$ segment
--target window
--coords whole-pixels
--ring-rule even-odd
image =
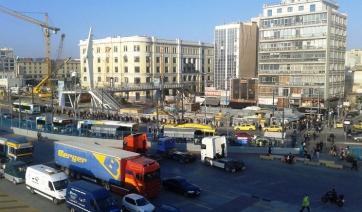
[[[141,83],[141,79],[139,78],[134,78],[134,83],[138,84]]]
[[[176,82],[176,77],[173,77],[173,82]]]
[[[86,63],[86,59],[83,59],[83,63]]]
[[[84,76],[83,81],[86,82],[87,81],[87,77]]]
[[[169,59],[168,61],[168,57],[165,57],[165,63],[168,63]]]
[[[127,46],[124,46],[124,52],[127,52],[128,50]]]
[[[134,45],[134,51],[140,51],[140,46],[138,45]]]
[[[83,69],[84,72],[87,72],[87,68],[85,66]]]
[[[267,16],[272,16],[272,10],[268,10],[267,12]]]
[[[168,67],[165,67],[165,73],[168,73],[169,72]]]
[[[150,52],[151,51],[151,47],[150,46],[146,46],[146,52]]]
[[[287,10],[289,12],[293,12],[293,8],[292,7],[288,7]]]
[[[277,13],[282,13],[282,8],[278,8],[277,11]]]
[[[160,73],[160,67],[156,67],[156,72],[159,73]]]
[[[299,6],[298,9],[299,11],[303,11],[304,10],[304,6]]]
[[[115,77],[114,80],[114,82],[119,82],[119,78],[117,77]]]
[[[266,77],[262,77],[262,82],[266,82]]]
[[[173,63],[176,63],[177,59],[176,61],[176,57],[173,57]]]
[[[123,78],[125,79],[125,83],[128,83],[129,82],[128,77]]]
[[[316,8],[315,9],[315,4],[311,4],[310,7],[310,12],[314,12]]]
[[[135,73],[140,73],[140,67],[136,66],[135,69]]]
[[[276,82],[276,77],[272,77],[272,82]]]
[[[173,73],[176,73],[176,67],[173,67]]]
[[[101,67],[98,67],[98,72],[101,72]]]
[[[100,47],[97,47],[96,52],[99,53],[100,53]]]
[[[128,73],[128,67],[126,65],[124,68],[124,73]]]
[[[148,65],[146,68],[146,73],[150,73],[150,67]]]
[[[118,57],[115,57],[114,60],[115,63],[118,63]]]
[[[98,77],[98,82],[101,82],[101,77]]]
[[[147,77],[146,79],[146,83],[150,83],[151,81],[151,77]]]
[[[128,62],[128,57],[126,56],[124,56],[124,62]]]
[[[140,62],[140,57],[134,57],[134,62]]]
[[[118,66],[115,66],[115,72],[118,73]]]
[[[101,60],[98,56],[97,61],[99,64],[101,61]]]
[[[156,57],[156,63],[159,63],[160,61],[160,57]]]

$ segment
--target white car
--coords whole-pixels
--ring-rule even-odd
[[[146,199],[142,196],[137,194],[129,194],[125,196],[124,196],[122,200],[122,212],[124,211],[128,211],[147,212],[152,212],[155,210],[155,206],[153,205]]]
[[[348,119],[346,118],[343,123],[345,125],[351,125],[352,124],[352,120],[350,119]]]

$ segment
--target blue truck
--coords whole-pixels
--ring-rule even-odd
[[[158,139],[157,148],[157,154],[159,154],[163,157],[161,158],[167,158],[179,161],[181,163],[194,162],[196,159],[196,155],[187,151],[185,152],[178,151],[175,147],[176,146],[176,142],[175,138],[171,137],[164,137]]]
[[[60,167],[66,174],[79,179],[87,179],[102,185],[108,190],[114,191],[123,195],[130,193],[137,193],[149,198],[156,197],[160,192],[160,184],[161,180],[160,175],[160,166],[156,161],[145,157],[142,157],[137,153],[109,147],[98,145],[91,142],[76,140],[78,141],[59,141],[54,143],[54,159],[56,166]]]

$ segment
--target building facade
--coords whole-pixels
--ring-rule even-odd
[[[48,76],[47,65],[45,58],[31,58],[17,57],[16,62],[20,74],[24,79],[26,85],[36,85],[43,79]],[[72,77],[70,76],[72,72],[80,72],[80,60],[78,59],[73,59],[65,63],[64,66],[57,71],[57,76],[53,78],[63,78]],[[52,61],[52,65],[56,62]],[[55,69],[55,65],[51,66]]]
[[[0,79],[16,78],[16,66],[15,57],[13,54],[13,49],[9,48],[0,48]]]
[[[90,80],[94,80],[94,87],[98,88],[107,87],[113,87],[117,88],[131,86],[137,86],[181,83],[187,84],[192,91],[197,92],[203,92],[206,87],[213,87],[213,57],[214,55],[213,44],[209,44],[200,42],[191,42],[178,39],[172,40],[159,39],[155,37],[143,36],[122,37],[118,36],[116,37],[109,37],[102,39],[93,40],[93,76],[90,76],[90,72],[86,64],[86,50],[87,40],[81,40],[79,44],[80,49],[81,71],[81,82],[82,86],[88,87],[92,86]],[[154,91],[146,90],[145,91],[131,92],[125,94],[126,100],[133,100],[137,101],[152,100]],[[164,95],[169,95],[176,96],[178,92],[174,89],[164,90]],[[206,85],[204,83],[204,75],[205,77]]]
[[[215,63],[214,70],[214,85],[216,89],[226,90],[230,91],[231,78],[251,78],[257,76],[257,56],[258,34],[258,23],[253,21],[248,22],[240,22],[217,26],[215,27],[214,36],[214,49],[215,53],[214,58]]]
[[[327,0],[283,0],[280,4],[274,5],[264,5],[263,12],[260,16],[259,59],[259,105],[264,106],[272,105],[273,100],[280,107],[317,107],[321,108],[326,107],[333,108],[342,103],[341,100],[344,96],[346,36],[347,22],[347,15],[338,11],[339,7],[337,3]],[[324,110],[320,110],[322,115]]]

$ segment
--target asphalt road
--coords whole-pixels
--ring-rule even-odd
[[[360,211],[362,204],[360,203],[362,186],[358,181],[361,177],[361,172],[352,171],[347,168],[341,170],[327,168],[323,166],[309,166],[300,162],[290,165],[277,161],[259,160],[259,155],[251,154],[233,154],[228,156],[246,162],[247,169],[243,172],[229,173],[217,168],[204,165],[199,161],[189,164],[180,164],[175,161],[164,161],[161,165],[162,178],[174,175],[180,175],[186,177],[202,188],[201,196],[196,198],[187,198],[161,189],[161,195],[157,198],[150,201],[155,205],[163,203],[178,207],[186,212],[193,211],[204,212],[215,211],[220,212],[224,211],[233,212],[244,211],[248,212],[277,211],[299,211],[304,192],[309,194],[311,205],[311,211],[329,212],[334,211]],[[67,211],[65,204],[55,205],[49,200],[37,195],[33,195],[26,188],[24,184],[14,185],[8,180],[0,179],[0,192],[9,195],[18,200],[6,208],[15,207],[13,211],[21,211],[16,203],[21,202],[40,211]],[[35,150],[34,155],[34,164],[44,164],[53,165],[53,141],[40,142],[34,141]],[[334,187],[338,193],[346,195],[344,208],[338,208],[335,204],[321,202],[321,198],[325,191]],[[113,194],[120,205],[122,196]],[[15,135],[6,135],[0,134],[5,137]]]

